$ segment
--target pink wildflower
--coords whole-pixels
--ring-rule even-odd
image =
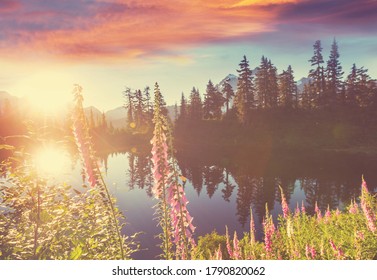
[[[297,217],[300,215],[300,211],[298,202],[297,202],[295,210],[295,212],[294,216]]]
[[[170,212],[171,222],[173,230],[173,241],[176,245],[177,252],[182,254],[182,259],[186,258],[185,253],[186,240],[194,246],[195,244],[193,237],[193,232],[196,230],[192,223],[193,218],[190,215],[188,211],[186,206],[188,202],[183,189],[182,185],[173,183],[167,188],[168,196],[168,202],[170,206]]]
[[[255,242],[255,225],[253,216],[252,209],[250,209],[250,243],[252,246]]]
[[[305,254],[307,259],[311,259],[310,252],[310,246],[307,244],[306,243],[305,250]]]
[[[275,231],[275,228],[273,223],[270,217],[267,217],[264,221],[263,223],[265,236],[264,240],[265,242],[265,249],[267,253],[271,253],[272,251],[272,236]]]
[[[87,123],[82,104],[83,98],[81,94],[81,86],[76,86],[74,91],[75,97],[75,107],[74,111],[72,115],[73,122],[72,127],[73,135],[82,161],[84,174],[87,176],[88,182],[91,187],[96,187],[99,181],[98,170],[96,162],[94,158],[94,154]]]
[[[319,210],[318,205],[316,201],[315,204],[315,211],[317,215],[317,219],[319,222],[322,218],[322,215],[320,209]]]
[[[226,245],[227,249],[230,259],[234,258],[233,257],[233,252],[230,242],[230,240],[227,225],[226,227]]]
[[[303,200],[302,202],[301,207],[301,211],[304,215],[306,212],[305,206]]]
[[[218,260],[222,260],[222,255],[221,246],[219,243],[219,246],[215,254],[215,259]]]
[[[169,156],[168,140],[170,144],[172,139],[168,138],[166,133],[167,127],[167,120],[161,112],[162,96],[156,82],[155,89],[155,106],[153,122],[154,126],[153,138],[151,139],[152,149],[152,156],[154,183],[152,190],[155,197],[164,203],[164,211],[163,215],[169,214],[171,226],[171,230],[164,238],[166,243],[171,242],[170,237],[176,248],[176,256],[182,259],[187,259],[189,252],[189,245],[195,247],[195,242],[193,238],[193,232],[196,230],[192,223],[193,218],[190,215],[186,207],[188,203],[183,186],[178,183],[178,177],[174,162],[174,158]],[[168,222],[164,216],[164,223]]]
[[[289,208],[285,197],[282,189],[281,186],[279,186],[281,194],[281,200],[282,200],[281,202],[283,214],[283,217],[286,219],[289,215]]]
[[[236,231],[234,232],[233,245],[233,256],[235,260],[237,260],[241,259],[241,251],[239,245],[239,243]]]
[[[341,215],[339,214],[341,214],[339,209],[337,208],[335,212],[335,216],[337,217]]]
[[[377,230],[375,222],[376,220],[373,210],[370,206],[367,200],[367,197],[370,195],[368,190],[367,187],[366,183],[363,177],[362,181],[362,185],[361,202],[361,207],[366,218],[368,227],[371,232],[375,232]]]
[[[354,201],[356,200],[352,200],[351,203],[349,210],[349,213],[353,214],[357,214],[358,212],[358,206],[356,202]]]
[[[168,156],[168,149],[166,143],[166,137],[164,132],[160,132],[159,134],[155,134],[151,140],[152,148],[152,160],[153,166],[152,170],[154,177],[155,184],[152,190],[153,193],[156,198],[161,198],[163,192],[163,188],[165,187],[170,170],[169,171]]]
[[[312,259],[315,259],[316,257],[316,251],[313,245],[312,247],[311,245],[310,250],[310,251]]]
[[[338,248],[334,243],[332,239],[329,240],[330,245],[335,252],[337,256],[337,259],[341,259],[344,255],[344,254],[340,247]]]
[[[363,175],[362,177],[361,191],[362,195],[363,193],[367,193],[368,194],[369,192],[366,181],[365,180]]]

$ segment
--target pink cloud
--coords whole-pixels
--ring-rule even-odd
[[[131,57],[144,54],[150,54],[161,51],[193,45],[225,40],[229,38],[271,30],[265,19],[271,17],[268,12],[256,8],[252,10],[248,7],[229,7],[236,1],[186,1],[178,0],[171,6],[171,1],[163,0],[154,1],[146,0],[141,2],[127,1],[101,1],[82,12],[70,17],[68,13],[65,17],[66,10],[60,16],[57,10],[46,9],[25,11],[22,16],[15,14],[15,19],[20,28],[13,30],[7,30],[9,45],[6,45],[5,51],[12,52],[14,47],[27,49],[31,49],[35,52],[44,52],[63,57],[72,57],[91,58],[118,56]],[[9,25],[8,29],[15,28]]]
[[[9,10],[7,19],[0,19],[1,30],[5,37],[0,44],[0,52],[7,54],[26,53],[31,50],[36,53],[45,53],[66,59],[115,59],[119,57],[137,57],[143,55],[157,55],[162,52],[171,51],[196,45],[251,38],[260,34],[278,30],[281,23],[293,24],[317,21],[322,22],[362,20],[362,17],[357,18],[357,14],[351,12],[353,8],[361,14],[370,14],[371,12],[356,6],[349,0],[335,0],[337,8],[327,0],[310,1],[278,0],[261,1],[257,0],[177,0],[173,2],[168,0],[146,0],[142,1],[122,0],[99,0],[91,2],[68,0],[73,6],[57,1],[43,2],[36,0],[23,3],[24,11]],[[370,9],[376,6],[376,1],[363,0]],[[16,1],[2,1],[4,7],[11,7]]]
[[[12,12],[12,11],[16,10],[21,6],[19,1],[13,0],[3,0],[1,1],[0,2],[0,13]]]

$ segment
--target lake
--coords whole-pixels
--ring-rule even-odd
[[[262,220],[265,214],[266,205],[276,221],[281,211],[279,185],[283,188],[291,210],[295,209],[297,204],[304,204],[307,212],[313,213],[316,201],[322,211],[338,208],[342,210],[351,200],[359,196],[362,173],[371,191],[377,184],[376,159],[372,157],[329,153],[322,154],[308,153],[265,154],[245,155],[238,157],[209,156],[200,153],[176,154],[180,170],[187,179],[185,190],[189,201],[188,210],[194,218],[193,222],[196,227],[195,237],[214,231],[224,235],[226,225],[230,233],[237,232],[239,239],[243,232],[249,232],[250,208],[252,208],[256,227],[257,237],[260,241],[263,237]],[[161,231],[157,224],[153,207],[157,202],[150,191],[154,181],[150,171],[152,165],[149,152],[133,148],[131,151],[100,156],[105,180],[111,192],[117,199],[117,205],[126,217],[126,224],[123,233],[130,235],[141,232],[139,239],[141,250],[133,255],[133,259],[156,259],[161,252],[158,247],[159,241],[156,237]],[[80,184],[80,169],[78,164],[66,177],[73,185]]]

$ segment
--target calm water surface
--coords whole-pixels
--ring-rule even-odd
[[[225,225],[232,232],[237,231],[239,237],[245,232],[249,230],[250,208],[252,208],[257,228],[257,238],[262,239],[263,235],[261,224],[265,211],[266,205],[275,219],[281,212],[279,185],[283,188],[290,206],[291,210],[303,202],[308,212],[313,213],[316,200],[323,212],[328,206],[332,209],[338,208],[343,209],[350,200],[359,196],[361,175],[364,174],[370,189],[374,190],[377,183],[377,160],[373,158],[333,155],[321,156],[313,154],[288,156],[269,156],[257,155],[253,157],[249,156],[242,159],[217,158],[212,160],[193,155],[177,155],[177,157],[181,173],[188,179],[185,188],[186,194],[189,200],[188,209],[194,218],[193,223],[197,228],[195,233],[196,237],[216,230],[220,234],[225,234]],[[153,206],[157,203],[150,192],[153,182],[150,170],[151,164],[149,152],[130,152],[110,154],[102,157],[102,163],[105,179],[112,193],[117,199],[118,206],[125,216],[127,224],[123,232],[130,235],[138,232],[142,232],[138,240],[142,250],[133,255],[133,259],[156,259],[161,252],[158,247],[159,241],[156,236],[161,232],[155,219]],[[80,170],[77,166],[69,178],[72,184],[80,184]]]

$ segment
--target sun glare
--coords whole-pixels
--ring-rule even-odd
[[[34,159],[34,163],[36,168],[41,175],[47,175],[57,177],[55,176],[61,175],[64,171],[68,169],[70,163],[68,155],[61,149],[57,147],[52,146],[48,146],[36,151]]]
[[[68,70],[65,72],[57,70],[53,68],[52,69],[43,71],[39,70],[35,73],[28,76],[15,86],[9,89],[11,93],[20,97],[23,97],[27,108],[39,114],[54,115],[63,110],[65,106],[72,98],[73,80],[69,74]]]

